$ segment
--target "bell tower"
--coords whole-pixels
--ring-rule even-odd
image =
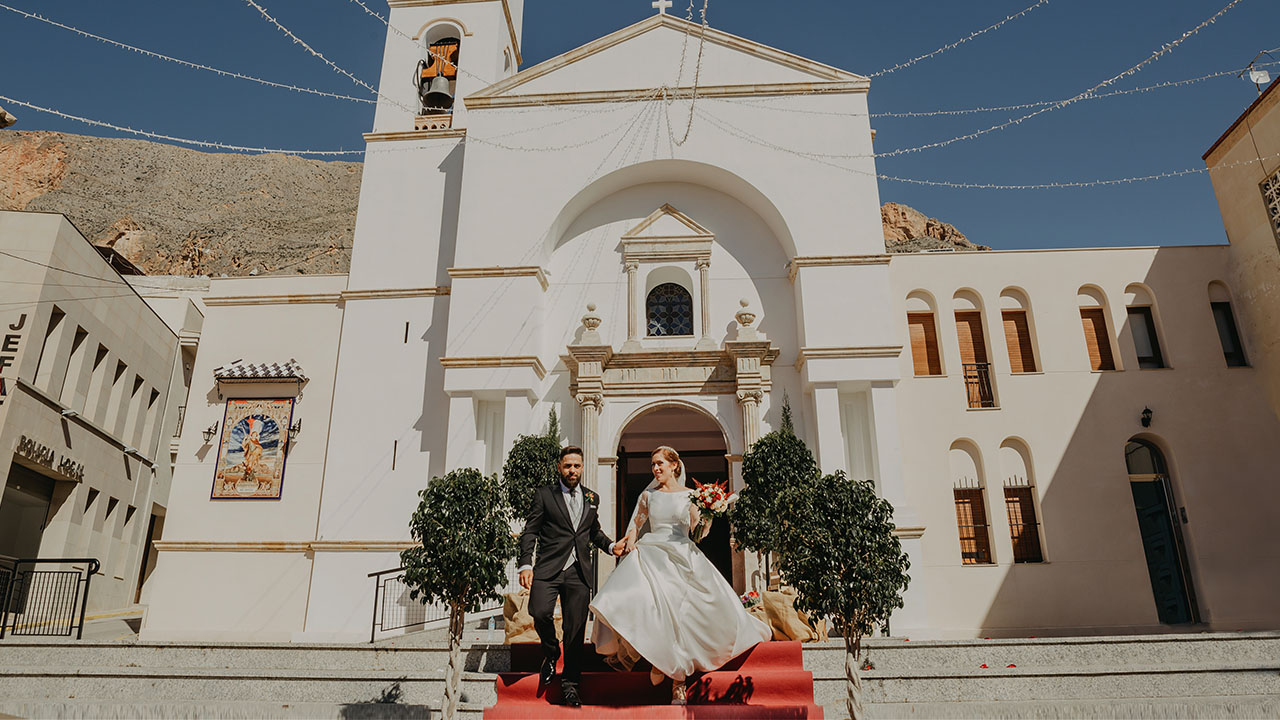
[[[389,0],[390,13],[374,128],[374,132],[393,132],[466,127],[465,97],[514,74],[521,63],[521,32],[524,0]]]

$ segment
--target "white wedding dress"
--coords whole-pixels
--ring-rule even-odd
[[[771,629],[745,611],[737,594],[689,537],[690,528],[699,521],[699,511],[690,502],[688,490],[665,492],[651,488],[641,494],[631,525],[638,534],[648,521],[650,531],[641,536],[634,550],[621,561],[589,606],[596,616],[591,639],[600,655],[626,657],[631,649],[650,662],[653,668],[680,682],[696,671],[713,671],[757,644],[772,639]]]

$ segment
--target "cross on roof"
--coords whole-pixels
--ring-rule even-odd
[[[652,7],[658,10],[660,14],[667,15],[667,10],[673,6],[672,0],[656,0],[652,3]]]

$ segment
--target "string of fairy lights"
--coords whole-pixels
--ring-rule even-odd
[[[703,0],[700,22],[694,22],[695,0],[690,0],[685,18],[688,24],[675,84],[591,104],[588,109],[536,103],[534,107],[496,109],[524,112],[555,108],[563,116],[541,125],[526,126],[487,138],[468,133],[465,140],[513,152],[559,152],[586,147],[622,133],[620,144],[648,114],[643,109],[602,133],[556,145],[513,144],[502,139],[556,127],[590,116],[618,112],[625,105],[657,103],[665,109],[665,118],[654,116],[651,123],[655,134],[653,156],[658,157],[660,131],[665,124],[670,153],[685,144],[692,135],[696,118],[705,121],[709,126],[745,142],[860,174],[868,171],[832,162],[894,157],[937,149],[997,132],[1079,102],[1185,86],[1235,74],[1238,70],[1210,73],[1193,78],[1107,92],[1099,92],[1139,72],[1220,19],[1245,0],[1232,0],[1210,17],[1159,48],[1138,63],[1067,99],[997,106],[910,112],[846,113],[770,104],[780,98],[758,97],[753,99],[705,97],[721,104],[764,108],[786,112],[852,117],[891,118],[940,117],[1002,111],[1032,111],[985,128],[939,141],[877,153],[837,153],[808,151],[783,146],[746,131],[697,105],[707,37],[709,0]],[[180,137],[83,116],[1,94],[3,102],[77,122],[160,141],[226,151],[325,157],[360,156],[374,150],[291,149],[259,147]],[[144,56],[223,76],[288,90],[340,100],[367,103],[378,101],[270,80],[175,57],[108,38],[56,20],[0,3],[0,9]],[[1077,188],[1165,179],[1207,171],[1203,167],[1114,179],[1021,184],[954,182],[871,173],[883,180],[936,187],[1011,190]],[[377,97],[413,114],[418,112],[341,67],[279,21],[257,0],[244,1],[266,21],[313,57]],[[1025,16],[1048,4],[1051,0],[1040,0],[1020,11],[936,49],[871,74],[872,78],[896,72],[947,52]],[[683,88],[689,45],[696,27],[699,40],[691,88]],[[418,41],[392,24],[361,0],[350,0],[370,16],[379,20],[394,34],[418,45]],[[682,132],[676,130],[670,112],[678,101],[688,102],[688,118]],[[424,46],[425,51],[486,85],[491,84]],[[1255,67],[1280,64],[1259,62]]]

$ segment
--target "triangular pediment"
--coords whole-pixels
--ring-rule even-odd
[[[616,96],[664,87],[692,88],[702,26],[670,15],[657,15],[546,61],[464,99],[469,108],[514,104],[517,98],[586,102],[608,101]],[[820,84],[824,91],[862,91],[869,86],[868,78],[708,27],[698,85],[707,94],[747,94],[782,87],[806,87],[810,93]]]
[[[633,229],[623,235],[623,240],[652,240],[684,238],[712,239],[714,234],[691,218],[669,204],[664,204]]]

